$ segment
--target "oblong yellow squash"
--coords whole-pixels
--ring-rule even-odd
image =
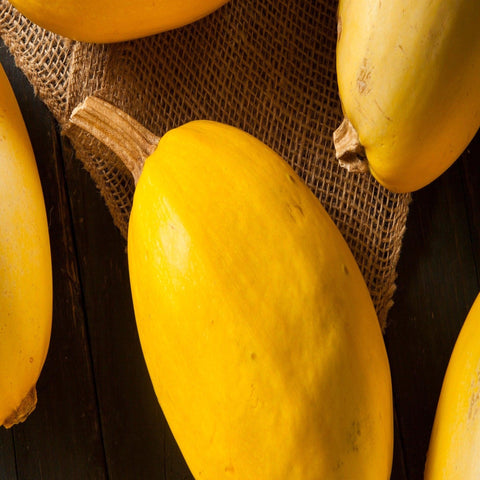
[[[52,277],[49,235],[43,194],[31,143],[19,107],[4,70],[0,66],[0,425],[8,427],[25,419],[35,406],[36,402],[35,386],[44,364],[50,340],[52,309]]]
[[[203,0],[199,1],[191,0],[138,0],[134,1],[124,0],[11,0],[12,4],[24,15],[32,21],[45,29],[69,38],[80,41],[99,43],[106,43],[130,40],[158,33],[180,27],[193,22],[211,13],[229,0]]]
[[[146,161],[135,191],[128,233],[128,259],[135,313],[143,352],[158,400],[183,454],[195,478],[218,479],[306,480],[337,479],[385,480],[390,477],[393,443],[392,399],[389,365],[381,331],[367,287],[347,244],[319,202],[286,162],[261,142],[237,128],[209,121],[195,121],[168,132]]]
[[[338,14],[337,70],[339,92],[346,120],[337,131],[335,137],[337,156],[344,165],[353,169],[367,167],[381,184],[395,192],[410,192],[423,187],[438,177],[458,158],[480,127],[480,3],[476,0],[340,0]],[[366,156],[367,165],[356,158],[363,150]]]
[[[476,299],[463,325],[454,347],[443,382],[432,431],[425,469],[425,480],[478,480],[480,476],[480,322],[480,294]]]

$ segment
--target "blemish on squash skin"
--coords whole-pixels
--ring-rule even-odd
[[[367,59],[364,57],[357,79],[357,88],[360,94],[364,95],[369,93],[371,89],[370,83],[372,71],[370,67],[367,63]]]
[[[350,445],[350,449],[356,453],[359,449],[359,439],[361,435],[361,429],[360,422],[358,421],[354,421],[351,425],[348,434],[348,444]]]
[[[303,217],[306,215],[305,214],[302,207],[298,204],[287,204],[287,210],[290,217],[295,221],[296,221],[298,217]]]
[[[476,377],[472,381],[471,389],[472,391],[470,398],[468,414],[468,421],[473,421],[478,414],[480,407],[480,367],[476,373]]]
[[[392,120],[392,118],[385,113],[385,112],[380,106],[378,102],[378,101],[374,100],[376,101],[374,102],[378,109],[382,114],[385,118],[387,120],[391,122]]]
[[[250,387],[250,405],[253,410],[255,410],[259,407],[260,401],[257,394],[256,389],[254,384],[251,384]]]

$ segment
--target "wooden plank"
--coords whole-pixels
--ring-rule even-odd
[[[408,477],[406,471],[405,452],[405,448],[402,442],[402,439],[400,435],[399,421],[395,406],[394,407],[394,447],[392,467],[391,477],[390,480],[408,480]]]
[[[114,224],[104,202],[90,177],[77,160],[65,139],[64,143],[65,160],[74,224],[76,242],[80,258],[81,278],[84,294],[95,376],[109,476],[110,480],[151,479],[186,480],[192,478],[167,425],[155,396],[144,361],[137,333],[130,291],[125,241]]]
[[[480,190],[480,131],[475,137],[461,158],[461,163],[466,195],[466,208],[468,213],[469,225],[471,233],[472,249],[474,254],[477,276],[480,285]]]
[[[54,291],[53,326],[51,342],[46,362],[37,386],[38,406],[25,423],[13,427],[14,451],[18,480],[102,479],[106,478],[104,456],[87,338],[81,292],[79,288],[77,259],[73,246],[71,227],[71,217],[68,205],[56,124],[44,105],[34,96],[33,91],[24,77],[14,66],[12,60],[3,49],[2,60],[15,92],[27,126],[35,153],[42,183],[49,222],[52,256]]]
[[[12,431],[0,427],[0,471],[2,480],[17,480],[15,461],[15,455],[14,448]]]
[[[386,336],[386,342],[391,364],[395,403],[399,418],[398,433],[404,452],[405,470],[409,479],[421,479],[433,420],[444,373],[456,338],[467,313],[479,288],[477,258],[472,248],[472,227],[466,203],[466,190],[462,172],[463,160],[457,163],[431,185],[414,194],[398,269],[397,291],[394,297],[395,304],[390,313]],[[473,206],[473,191],[478,209],[478,184],[467,184]],[[478,150],[471,154],[477,163],[480,159]]]

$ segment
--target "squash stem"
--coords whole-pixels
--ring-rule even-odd
[[[335,148],[336,156],[340,166],[345,168],[350,172],[358,172],[363,173],[368,171],[369,169],[365,154],[365,150],[361,144],[357,132],[349,120],[345,117],[340,125],[335,131],[333,135],[333,139]]]
[[[113,151],[120,159],[131,173],[136,185],[142,171],[146,158],[151,155],[158,145],[160,138],[151,132],[133,118],[117,107],[95,96],[89,96],[73,110],[70,119],[70,123],[79,127],[93,136]]]

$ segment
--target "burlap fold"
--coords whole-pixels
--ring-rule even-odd
[[[331,0],[234,0],[202,20],[179,29],[136,41],[107,45],[98,45],[75,42],[45,31],[29,22],[4,0],[0,0],[0,35],[40,97],[49,108],[61,126],[65,125],[73,108],[88,95],[95,94],[117,105],[159,136],[169,129],[192,119],[206,118],[224,122],[244,129],[269,145],[291,164],[324,205],[346,239],[363,273],[373,299],[381,324],[384,328],[395,288],[396,268],[405,227],[410,195],[393,194],[382,187],[368,174],[349,174],[336,163],[331,135],[342,119],[335,74],[336,2]],[[76,128],[69,128],[67,134],[79,159],[95,180],[118,228],[126,235],[134,187],[132,179],[113,153]]]

